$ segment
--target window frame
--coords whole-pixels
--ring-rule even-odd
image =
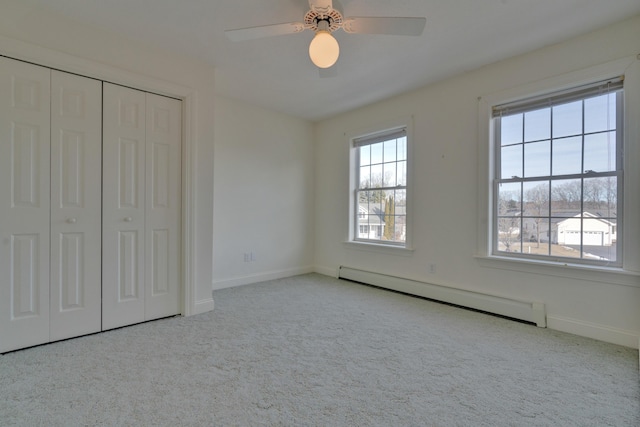
[[[412,251],[412,197],[412,159],[413,155],[412,142],[413,137],[412,128],[412,116],[387,121],[380,124],[345,133],[348,145],[350,162],[349,167],[350,184],[349,189],[349,198],[348,229],[345,244],[351,248],[398,254],[404,251]],[[359,210],[358,193],[359,189],[360,147],[355,145],[355,141],[393,134],[404,129],[406,140],[406,184],[402,188],[406,193],[405,220],[405,242],[360,238],[358,234],[359,228]],[[395,189],[400,187],[394,187],[388,188],[384,187],[379,190]],[[386,140],[382,139],[379,143]]]
[[[625,227],[626,235],[638,235],[640,231],[640,219],[637,215],[640,210],[640,198],[632,191],[640,185],[640,168],[632,167],[640,156],[640,126],[629,126],[640,114],[640,61],[633,55],[604,63],[554,76],[547,76],[528,83],[518,83],[517,79],[505,89],[483,94],[477,97],[478,152],[477,187],[476,243],[474,258],[483,267],[529,273],[637,287],[640,274],[640,239],[625,239],[621,267],[598,266],[559,261],[506,257],[492,254],[492,239],[493,225],[492,219],[493,176],[495,168],[493,152],[494,132],[491,119],[493,106],[532,96],[541,95],[606,79],[614,75],[625,75],[624,118],[624,159],[625,183],[623,188]]]

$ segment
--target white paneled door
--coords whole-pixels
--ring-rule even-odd
[[[0,352],[47,342],[49,338],[49,219],[50,198],[49,185],[50,161],[50,73],[49,69],[0,57]]]
[[[145,93],[143,92],[105,83],[103,92],[104,96],[103,167],[103,330],[144,321],[144,267],[145,263],[144,244],[145,144]]]
[[[151,94],[120,86],[104,83],[103,139],[103,251],[102,255],[103,287],[102,325],[105,330],[147,320],[178,314],[179,310],[180,189],[181,101]]]
[[[145,320],[163,317],[180,313],[180,286],[180,249],[181,175],[180,171],[181,159],[181,101],[152,94],[146,94],[146,183],[145,204],[146,210],[145,231],[146,277],[145,298]]]
[[[95,80],[53,70],[51,74],[51,214],[50,341],[101,331],[101,192],[102,82]]]

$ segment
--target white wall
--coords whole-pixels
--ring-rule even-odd
[[[510,263],[491,263],[478,258],[477,237],[483,214],[478,207],[478,200],[486,199],[487,194],[478,194],[478,170],[484,163],[478,124],[479,97],[640,53],[640,16],[578,38],[488,66],[419,90],[323,121],[316,127],[316,221],[315,258],[317,271],[332,274],[341,265],[408,278],[431,283],[468,289],[546,304],[549,327],[634,347],[638,346],[640,331],[640,276],[631,274],[590,273],[578,270],[547,269]],[[413,183],[414,189],[413,252],[401,256],[355,249],[343,243],[347,239],[349,167],[349,149],[346,133],[400,117],[413,115]],[[633,233],[627,237],[626,258],[637,273],[638,261],[639,185],[637,172],[628,173],[626,201],[636,208],[625,219],[625,227]],[[631,117],[626,125],[634,129],[628,165],[638,171],[638,117]],[[627,102],[640,112],[640,92],[628,93]],[[429,264],[435,264],[435,273],[429,273]]]
[[[247,105],[238,101],[217,97],[216,112],[214,179],[214,289],[244,284],[313,271],[314,199],[313,127],[311,123],[272,111]],[[254,252],[254,261],[245,262],[243,254]]]
[[[212,273],[211,267],[212,251],[213,195],[211,190],[213,185],[214,95],[214,68],[184,57],[123,38],[116,34],[107,32],[34,9],[19,2],[5,0],[0,15],[0,54],[9,56],[72,72],[169,95],[190,94],[191,103],[187,106],[190,111],[191,123],[187,124],[188,137],[191,142],[193,164],[188,172],[193,184],[190,222],[194,239],[192,243],[193,265],[188,267],[195,285],[190,296],[191,312],[207,311],[214,307],[211,293]]]

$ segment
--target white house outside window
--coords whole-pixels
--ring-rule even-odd
[[[407,131],[402,128],[353,139],[353,146],[356,151],[354,208],[353,217],[355,221],[353,240],[401,246],[406,246],[407,219]]]
[[[497,255],[550,259],[569,259],[575,263],[621,265],[623,160],[623,78],[616,78],[541,97],[525,99],[493,107],[494,150],[495,158],[493,210],[493,253]]]

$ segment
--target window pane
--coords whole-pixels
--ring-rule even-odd
[[[616,170],[616,131],[607,132],[590,135],[585,136],[585,150],[584,169],[585,173],[588,171],[603,172]]]
[[[541,255],[548,255],[549,251],[549,238],[548,234],[549,228],[549,221],[548,217],[532,217],[530,218],[523,218],[523,250],[525,253],[529,253]]]
[[[385,197],[384,191],[380,190],[373,190],[375,191],[370,191],[370,196],[369,205],[370,213],[375,213],[380,211],[379,206],[383,201]]]
[[[369,191],[359,191],[359,196],[358,200],[361,207],[369,211],[377,204],[379,204],[384,198],[384,192],[381,190],[371,190]]]
[[[527,177],[548,176],[550,173],[551,164],[550,145],[550,141],[544,141],[542,142],[538,142],[525,144],[524,147],[525,154],[524,155],[524,176]]]
[[[507,145],[522,142],[523,134],[523,114],[516,114],[518,115],[506,116],[502,117],[500,121],[501,125],[501,145]]]
[[[368,166],[363,166],[365,167],[360,167],[360,174],[359,179],[360,183],[359,184],[359,188],[363,189],[364,188],[369,188],[371,183],[371,175],[370,177],[371,168]]]
[[[357,194],[358,202],[361,208],[365,209],[366,211],[370,197],[370,192],[368,191],[358,191]]]
[[[385,163],[383,166],[384,179],[383,182],[383,187],[396,187],[396,163]]]
[[[592,178],[584,179],[584,210],[599,217],[612,218],[617,216],[617,177],[601,177],[599,178]]]
[[[395,225],[395,240],[401,242],[405,242],[406,240],[406,216],[404,215],[398,215],[396,216]]]
[[[561,217],[565,218],[581,214],[581,202],[582,192],[580,179],[573,179],[571,180],[556,180],[552,181],[551,190],[552,201],[551,202],[551,215],[555,217]]]
[[[397,210],[396,214],[406,214],[406,203],[407,201],[406,190],[393,190],[393,192],[394,198],[396,202],[396,206]]]
[[[382,186],[383,179],[383,169],[382,164],[378,164],[371,166],[371,184],[370,184],[372,188],[378,188]]]
[[[407,146],[406,148],[407,141],[406,137],[402,137],[404,138],[398,138],[397,141],[397,159],[400,160],[406,160],[407,158]]]
[[[551,135],[551,109],[549,108],[532,111],[524,114],[524,128],[525,132],[524,137],[524,142],[540,140],[550,139]]]
[[[369,216],[366,214],[364,215],[359,215],[358,218],[358,225],[360,230],[364,230],[364,226],[367,225],[368,225],[369,220]]]
[[[501,178],[506,179],[514,177],[522,177],[522,145],[514,145],[516,146],[501,147]]]
[[[366,146],[360,147],[359,151],[360,159],[360,165],[362,166],[371,164],[370,163],[370,152],[371,154],[370,146]]]
[[[385,141],[383,144],[384,148],[384,153],[383,161],[386,162],[395,161],[397,157],[396,154],[396,139],[392,139],[394,140]]]
[[[504,183],[499,185],[498,192],[498,204],[497,208],[499,216],[505,216],[511,214],[520,213],[522,208],[521,201],[521,183]]]
[[[585,217],[583,220],[583,229],[582,242],[583,248],[582,257],[590,259],[595,259],[609,261],[616,261],[616,254],[615,243],[617,239],[615,221]]]
[[[406,161],[402,161],[397,163],[397,185],[400,186],[405,186],[407,185],[406,174],[407,174],[406,167],[407,169]]]
[[[551,245],[549,241],[546,233],[541,233],[541,242],[529,242],[528,247],[523,250],[524,253],[529,253],[539,255],[548,256],[551,251]]]
[[[383,159],[383,143],[377,143],[369,146],[371,150],[371,164],[378,164],[382,163]]]
[[[554,138],[577,135],[582,133],[582,101],[577,101],[553,107],[553,136]]]
[[[586,99],[584,104],[585,112],[585,133],[590,133],[617,129],[616,128],[616,94],[612,93]]]
[[[395,241],[395,229],[396,209],[396,205],[395,196],[393,191],[388,191],[385,198],[383,211],[382,222],[383,229],[382,236],[383,240],[391,241]]]
[[[375,218],[379,224],[382,219],[384,213],[384,209],[385,201],[384,192],[378,192],[375,202],[370,203],[369,208],[370,206],[370,222],[371,224]]]
[[[498,217],[498,250],[506,252],[521,252],[520,239],[520,216],[511,215],[511,216]]]
[[[523,215],[526,216],[536,217],[545,215],[545,216],[549,214],[549,192],[550,190],[549,181],[532,181],[523,183],[523,190],[524,200]]]
[[[582,173],[582,137],[571,137],[554,140],[553,145],[553,175],[559,175],[578,174]]]

